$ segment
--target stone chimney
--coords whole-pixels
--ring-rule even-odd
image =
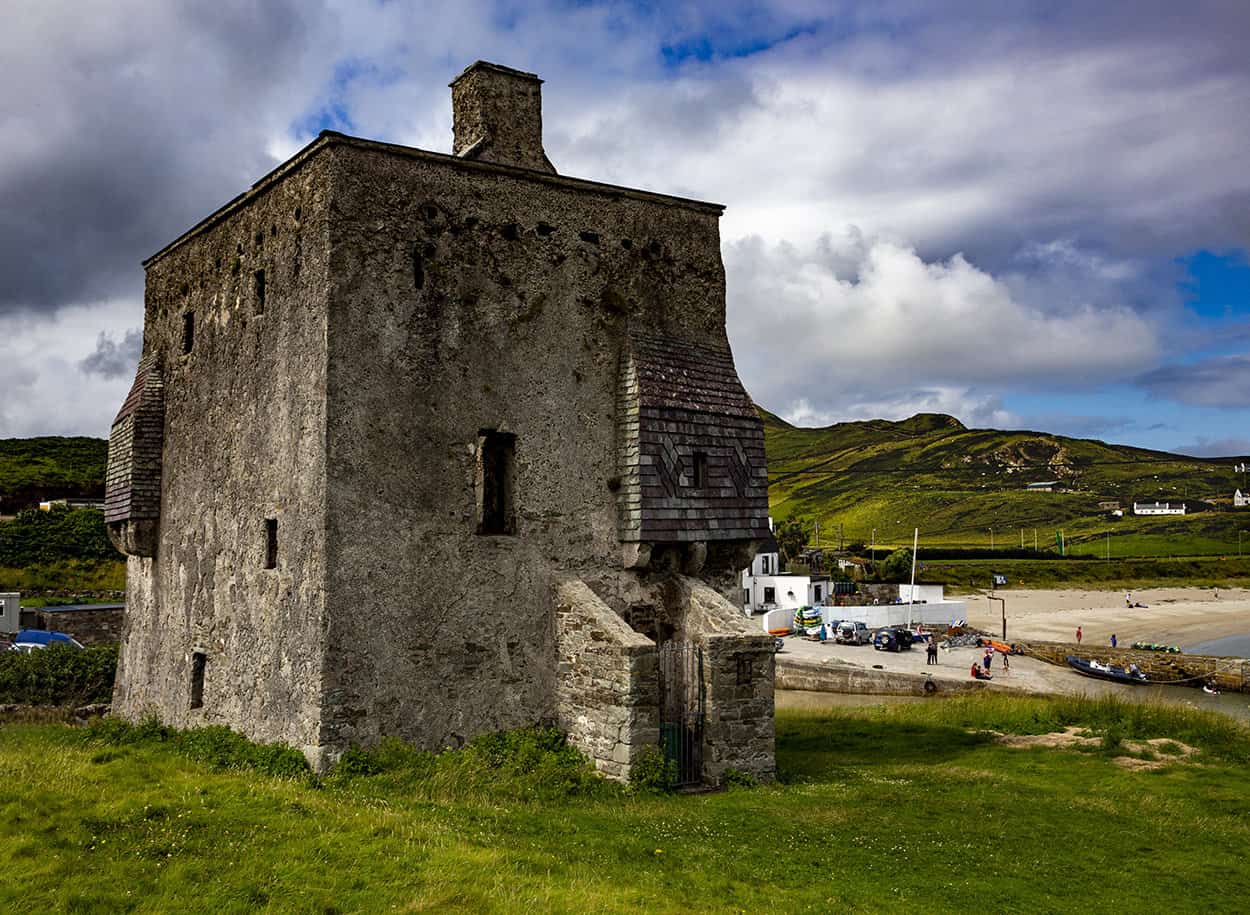
[[[555,174],[556,170],[545,155],[542,142],[541,81],[537,75],[478,60],[451,82],[453,112],[454,156]]]

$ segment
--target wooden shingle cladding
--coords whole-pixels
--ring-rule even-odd
[[[152,356],[140,361],[134,383],[112,426],[109,445],[109,456],[106,480],[105,521],[111,525],[134,521],[154,521],[160,517],[161,469],[164,422],[164,385],[158,365]]]
[[[619,533],[623,542],[666,543],[762,539],[768,535],[767,475],[762,422],[738,378],[730,351],[632,331],[622,358],[617,397],[618,451],[620,472],[619,505]],[[703,487],[698,486],[696,467],[704,469]]]

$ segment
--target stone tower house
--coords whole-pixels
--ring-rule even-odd
[[[717,782],[730,767],[768,778],[774,769],[772,641],[747,623],[725,596],[767,530],[766,471],[761,424],[737,376],[725,333],[725,292],[718,229],[721,206],[557,175],[542,148],[540,79],[533,75],[478,61],[452,83],[455,124],[453,156],[328,132],[147,260],[143,359],[111,433],[106,518],[113,541],[129,557],[126,624],[113,709],[133,719],[153,712],[170,725],[225,724],[259,740],[289,742],[323,768],[348,747],[395,735],[431,750],[456,745],[485,731],[557,722],[606,774],[624,778],[640,752],[661,742],[690,778]]]

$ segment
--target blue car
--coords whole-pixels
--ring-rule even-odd
[[[873,646],[875,650],[892,651],[910,650],[913,642],[912,634],[907,629],[882,628],[877,631],[873,639]]]
[[[42,630],[21,630],[14,639],[11,650],[28,653],[34,650],[46,649],[51,646],[57,646],[81,649],[85,647],[75,639],[65,633],[53,632]]]

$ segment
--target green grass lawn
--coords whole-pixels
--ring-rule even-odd
[[[1152,587],[1250,587],[1250,560],[1198,558],[1172,559],[1129,559],[1105,561],[1096,559],[1034,560],[1024,559],[988,559],[926,560],[922,551],[919,558],[924,568],[916,573],[919,583],[943,583],[953,592],[988,589],[993,571],[1007,576],[1009,588],[1042,589],[1068,587],[1083,587],[1108,590],[1137,589]]]
[[[1250,835],[1250,732],[1229,720],[1182,710],[1060,700],[978,696],[970,699],[827,713],[784,711],[777,716],[779,784],[700,796],[636,795],[588,776],[573,754],[500,741],[437,757],[398,750],[354,758],[349,773],[323,780],[264,775],[246,753],[231,756],[212,735],[190,738],[112,729],[112,738],[54,725],[8,725],[0,728],[0,759],[9,787],[0,801],[0,911],[13,912],[639,911],[1221,911],[1250,893],[1243,852]],[[1124,770],[1111,759],[1120,736],[1167,737],[1201,747],[1197,761],[1149,772]],[[1039,734],[1079,723],[1106,736],[1107,751],[1006,749],[982,729]],[[261,768],[281,772],[291,758],[270,753]]]
[[[120,591],[125,589],[126,577],[126,564],[120,556],[115,560],[85,560],[69,559],[18,568],[0,566],[0,591],[25,591],[48,590],[81,591]]]

